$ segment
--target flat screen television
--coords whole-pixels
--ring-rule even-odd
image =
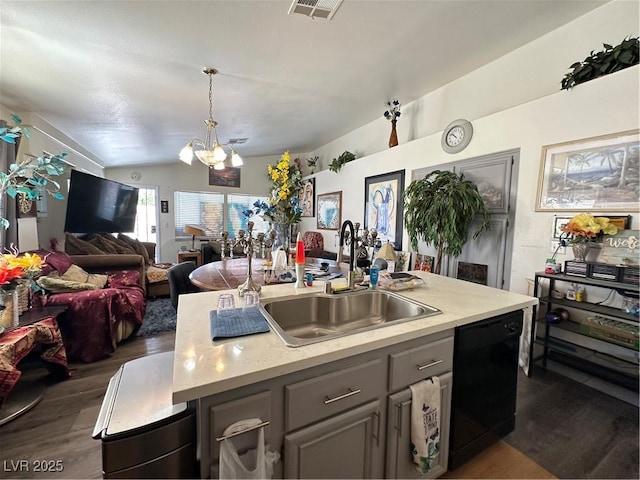
[[[131,186],[78,171],[74,170],[71,173],[65,223],[65,232],[80,234],[106,232],[110,233],[121,232],[134,232],[139,190]]]

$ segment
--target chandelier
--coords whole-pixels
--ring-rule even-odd
[[[219,141],[216,128],[218,124],[213,118],[212,113],[212,76],[219,72],[214,68],[206,67],[202,71],[209,76],[209,119],[204,121],[207,131],[205,141],[199,139],[195,139],[188,143],[179,153],[179,159],[187,164],[191,165],[194,155],[204,164],[217,170],[223,170],[225,167],[225,161],[228,155]],[[242,159],[235,150],[231,147],[231,162],[232,166],[237,167],[244,165]]]

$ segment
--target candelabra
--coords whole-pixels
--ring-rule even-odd
[[[255,253],[257,240],[252,237],[254,223],[250,220],[247,224],[247,232],[241,229],[238,232],[238,236],[232,243],[231,250],[237,246],[241,247],[247,258],[248,264],[248,269],[247,278],[243,284],[238,287],[239,295],[242,298],[247,291],[255,291],[259,293],[261,290],[261,286],[253,281],[252,276],[252,259]]]
[[[270,258],[271,252],[271,248],[274,242],[276,234],[275,231],[271,231],[268,236],[261,232],[257,234],[255,239],[251,242],[253,246],[253,254],[262,258]],[[229,233],[225,231],[221,232],[221,237],[220,241],[221,247],[221,259],[225,260],[228,251],[229,258],[233,259],[233,250],[235,246],[243,245],[242,240],[244,240],[245,233],[242,229],[238,231],[238,239],[229,239]],[[253,228],[253,222],[250,222],[252,226]]]

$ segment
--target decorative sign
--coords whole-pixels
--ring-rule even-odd
[[[601,250],[598,256],[598,261],[611,264],[638,265],[640,257],[640,230],[623,230],[615,235],[605,235],[603,241]]]

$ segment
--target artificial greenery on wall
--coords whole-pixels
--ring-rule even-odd
[[[590,55],[583,61],[574,63],[569,67],[573,70],[566,74],[561,83],[563,90],[567,90],[578,84],[639,64],[639,40],[636,36],[635,38],[626,38],[618,45],[614,47],[607,44],[603,44],[604,50],[597,52],[591,51]]]
[[[329,170],[338,173],[342,167],[347,163],[354,160],[356,158],[354,154],[348,151],[344,151],[339,157],[333,159],[329,166]]]

